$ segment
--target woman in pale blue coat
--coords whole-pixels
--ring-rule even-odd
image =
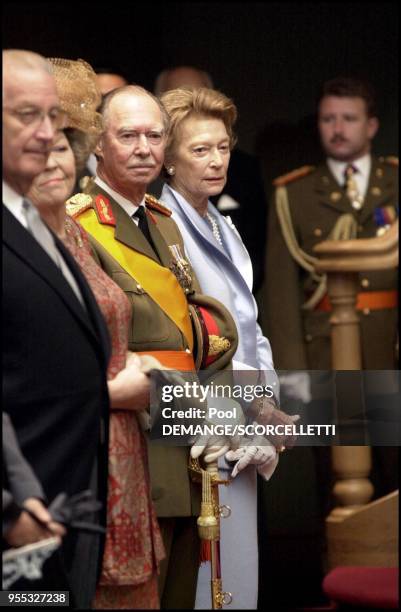
[[[173,218],[179,227],[184,239],[186,255],[197,275],[203,292],[220,300],[230,311],[238,327],[239,343],[232,367],[238,370],[264,370],[271,374],[270,383],[276,383],[270,346],[257,323],[257,306],[252,294],[252,265],[247,251],[236,229],[228,218],[223,217],[209,200],[210,196],[219,194],[225,185],[231,149],[234,143],[233,126],[237,114],[233,102],[221,93],[207,88],[183,88],[166,92],[161,98],[171,118],[172,126],[166,150],[165,166],[167,181],[160,200],[173,211]],[[264,439],[259,446],[255,440],[250,447],[227,453],[226,459],[237,460],[233,475],[238,474],[229,487],[220,487],[220,503],[231,507],[232,513],[229,518],[221,520],[221,553],[223,589],[232,593],[233,599],[230,609],[257,609],[258,571],[256,468],[265,479],[269,479],[277,463],[276,449]],[[210,570],[207,564],[202,564],[199,574],[196,602],[196,609],[211,608],[210,587]],[[233,465],[224,460],[219,463],[219,471],[225,471],[224,477],[229,476]]]

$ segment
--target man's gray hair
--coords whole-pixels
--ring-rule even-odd
[[[44,57],[36,53],[35,52],[17,49],[5,49],[3,52],[3,69],[8,68],[20,67],[22,68],[35,69],[40,68],[52,75],[52,71],[47,61]]]
[[[161,111],[164,130],[166,135],[168,135],[170,127],[170,118],[162,102],[155,95],[139,85],[131,84],[114,89],[105,95],[99,108],[99,111],[102,115],[105,128],[107,128],[109,106],[112,100],[119,95],[128,94],[150,97],[157,105]]]
[[[5,49],[2,53],[2,63],[3,71],[2,86],[3,100],[5,100],[7,93],[7,88],[15,82],[16,76],[16,71],[21,70],[39,70],[47,73],[52,74],[51,68],[44,57],[34,52],[16,49]]]

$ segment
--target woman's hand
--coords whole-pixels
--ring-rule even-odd
[[[268,440],[260,438],[255,438],[254,440],[250,440],[245,444],[241,445],[237,450],[231,450],[226,453],[225,457],[227,461],[237,461],[231,474],[232,478],[236,477],[238,473],[248,466],[252,464],[256,466],[258,472],[265,480],[269,480],[277,465],[278,461],[278,454],[274,446]]]
[[[116,409],[139,410],[143,410],[149,408],[150,388],[150,384],[148,376],[141,371],[141,361],[139,356],[134,353],[127,353],[126,367],[118,373],[116,377],[108,382],[111,407]]]
[[[142,366],[141,357],[136,353],[131,351],[127,351],[126,360],[126,367],[133,366],[135,366],[142,370]]]

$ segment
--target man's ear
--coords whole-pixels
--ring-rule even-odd
[[[99,140],[95,148],[94,153],[97,158],[103,159],[103,135]]]
[[[370,140],[372,140],[375,136],[379,128],[379,121],[377,117],[370,117],[368,120],[368,135]]]

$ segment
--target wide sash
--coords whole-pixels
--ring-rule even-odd
[[[127,273],[135,279],[158,305],[177,326],[183,334],[187,341],[191,352],[193,348],[193,334],[187,301],[184,293],[174,274],[167,268],[159,264],[150,258],[128,247],[114,238],[114,227],[99,223],[95,211],[87,208],[77,219],[87,232],[91,235],[105,248]]]
[[[158,350],[153,351],[149,350],[150,351],[138,351],[137,355],[151,356],[157,359],[163,366],[179,371],[195,371],[196,369],[192,353],[187,353],[186,351]]]

